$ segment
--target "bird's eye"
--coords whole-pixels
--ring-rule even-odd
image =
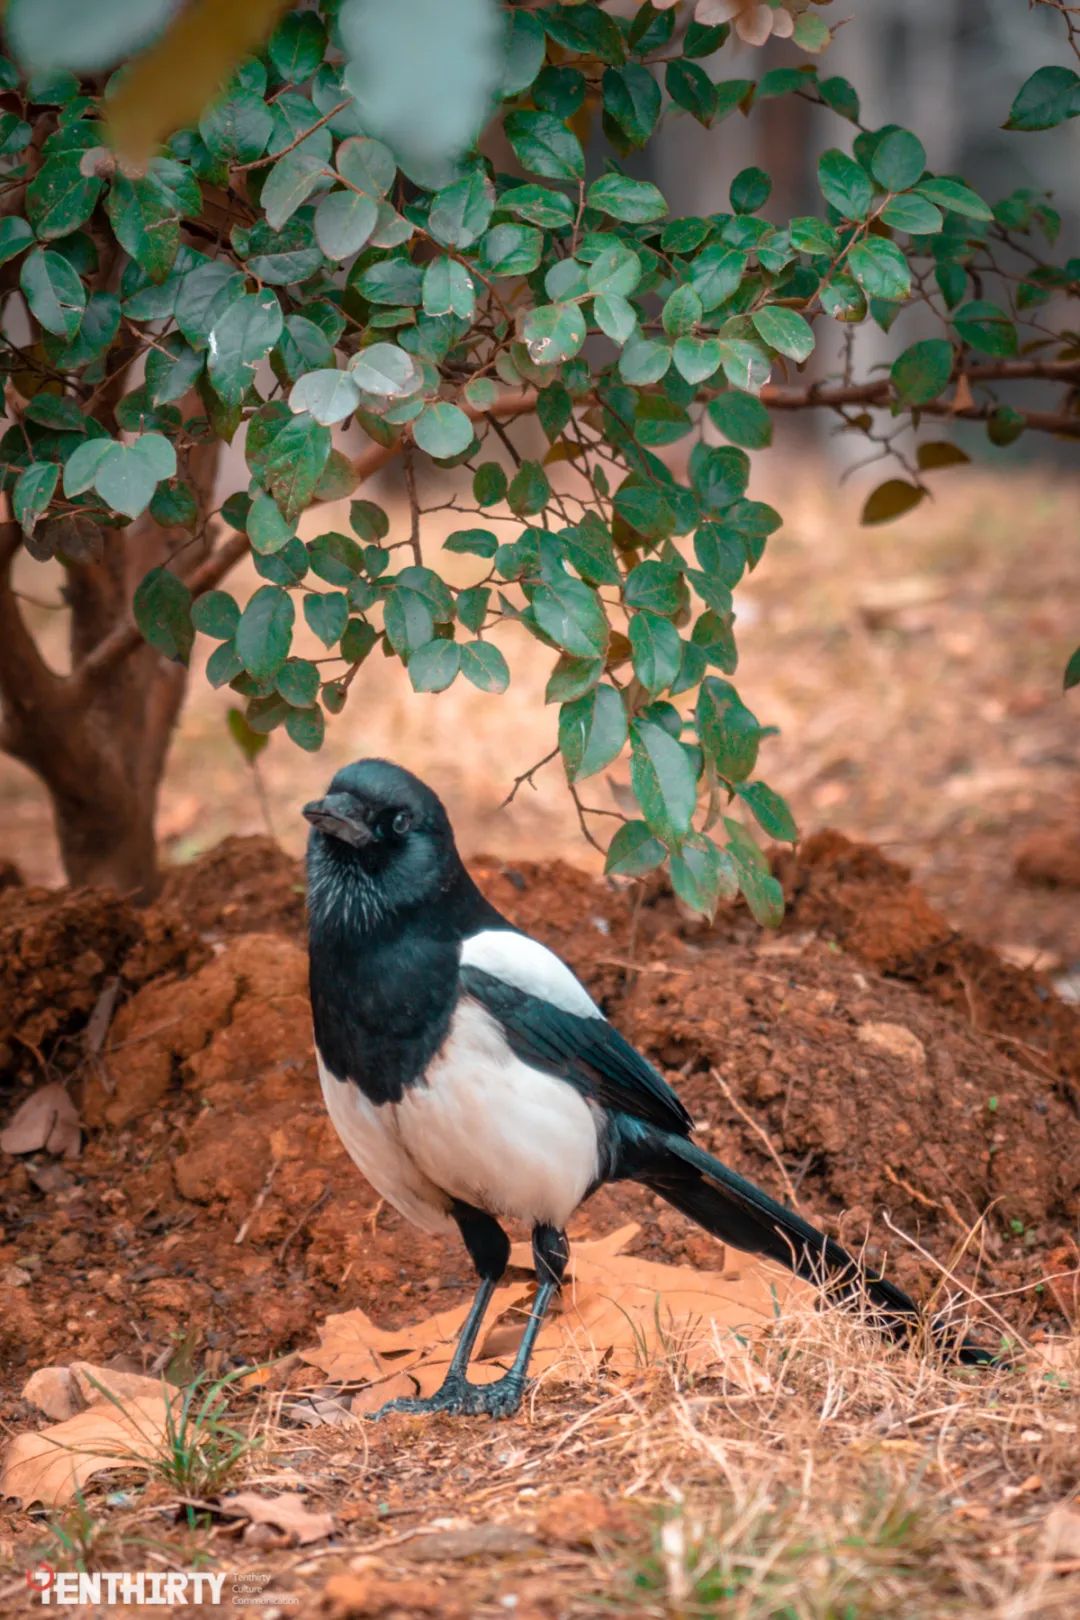
[[[409,812],[404,809],[396,813],[392,822],[392,830],[396,836],[402,836],[408,832],[412,824],[412,818]]]

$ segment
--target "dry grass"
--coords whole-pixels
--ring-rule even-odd
[[[239,1457],[228,1487],[304,1491],[313,1506],[333,1512],[340,1533],[328,1544],[291,1550],[222,1520],[214,1498],[196,1499],[170,1485],[164,1465],[146,1486],[97,1495],[17,1541],[15,1567],[42,1555],[58,1567],[262,1569],[274,1590],[305,1614],[568,1617],[721,1615],[726,1620],[923,1620],[979,1614],[986,1620],[1066,1620],[1080,1605],[1080,1515],[1065,1505],[1080,1483],[1080,1338],[1013,1368],[962,1370],[922,1353],[885,1349],[865,1323],[830,1311],[786,1317],[757,1350],[754,1389],[686,1379],[684,1346],[667,1346],[629,1382],[580,1385],[573,1367],[549,1371],[515,1421],[397,1418],[377,1426],[357,1420],[299,1431],[289,1420],[292,1392],[241,1395],[228,1420],[262,1441]]]

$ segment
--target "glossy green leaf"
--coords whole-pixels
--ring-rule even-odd
[[[562,705],[559,718],[558,743],[569,782],[575,783],[600,771],[617,757],[626,743],[628,732],[626,713],[622,699],[612,686],[601,683],[580,697]]]
[[[907,405],[917,406],[926,404],[939,397],[950,381],[954,359],[952,346],[945,339],[927,339],[911,344],[893,363],[890,376],[898,397]]]
[[[669,847],[678,846],[689,831],[696,803],[697,793],[693,770],[686,750],[659,725],[639,718],[631,722],[631,786],[650,830]]]

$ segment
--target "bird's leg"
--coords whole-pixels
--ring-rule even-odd
[[[533,1252],[539,1286],[512,1368],[499,1381],[481,1386],[470,1386],[466,1411],[500,1417],[511,1417],[520,1407],[526,1387],[526,1374],[536,1339],[553,1298],[560,1290],[569,1255],[569,1247],[565,1232],[550,1226],[538,1225],[533,1232]]]
[[[466,1378],[467,1367],[488,1306],[498,1281],[504,1273],[509,1255],[509,1240],[493,1218],[467,1205],[455,1203],[452,1211],[480,1278],[474,1300],[462,1326],[454,1352],[442,1384],[431,1396],[395,1399],[385,1404],[372,1415],[376,1419],[391,1413],[426,1413],[440,1411],[456,1412],[473,1410],[472,1397],[479,1392]]]

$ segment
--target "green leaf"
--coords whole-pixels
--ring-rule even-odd
[[[1064,690],[1068,691],[1080,685],[1080,647],[1077,647],[1069,659],[1064,672]]]
[[[479,255],[481,267],[492,276],[520,276],[530,274],[540,263],[543,249],[543,236],[540,231],[526,225],[500,224],[487,231],[481,241]]]
[[[290,658],[278,672],[275,683],[278,692],[292,707],[311,708],[317,700],[321,682],[318,667],[306,659]]]
[[[529,516],[541,511],[547,505],[552,493],[546,473],[538,462],[526,460],[521,464],[510,484],[507,493],[507,499],[512,511],[519,516]]]
[[[270,495],[260,492],[253,500],[247,520],[247,531],[254,551],[261,555],[272,554],[282,549],[295,534],[295,523],[286,520],[275,501]]]
[[[202,113],[199,122],[199,132],[212,157],[227,164],[242,164],[255,161],[263,155],[273,133],[274,126],[272,113],[261,96],[250,90],[238,90],[225,98],[214,103]]]
[[[819,91],[825,104],[839,115],[853,122],[858,122],[860,110],[858,95],[848,80],[838,76],[832,76],[819,82]]]
[[[578,353],[585,341],[587,330],[585,318],[579,306],[572,303],[552,303],[529,311],[524,319],[522,335],[528,349],[530,359],[537,365],[549,365],[561,363]]]
[[[573,201],[565,194],[533,184],[525,184],[506,191],[499,197],[499,209],[512,212],[529,221],[532,225],[552,229],[572,226],[576,211]]]
[[[737,891],[737,881],[730,857],[716,848],[711,839],[701,836],[690,839],[678,853],[671,856],[669,866],[673,889],[683,904],[703,918],[711,920],[715,913],[718,901],[723,893],[732,894]]]
[[[495,536],[490,531],[479,529],[454,531],[443,543],[443,549],[456,553],[476,555],[486,559],[493,558],[499,545]]]
[[[622,698],[614,688],[606,684],[600,684],[580,697],[562,705],[559,718],[558,743],[569,782],[575,783],[598,772],[617,757],[626,743],[628,732],[626,713]]]
[[[419,592],[406,586],[396,585],[387,599],[384,611],[384,625],[390,645],[401,656],[407,657],[434,637],[434,617],[429,603]]]
[[[472,684],[482,691],[500,693],[507,689],[510,679],[509,670],[504,656],[501,651],[490,642],[478,640],[461,645],[461,672]]]
[[[519,161],[526,170],[548,179],[578,181],[583,180],[585,172],[584,155],[579,141],[558,118],[546,112],[514,111],[504,119],[504,131]]]
[[[919,504],[924,495],[924,490],[904,480],[891,479],[878,486],[867,498],[862,511],[860,521],[865,525],[882,523],[903,515]]]
[[[1038,68],[1025,82],[1013,101],[1005,128],[1025,132],[1049,129],[1080,114],[1080,77],[1073,69],[1057,65]]]
[[[661,313],[662,324],[669,336],[675,337],[691,333],[704,314],[702,300],[691,285],[683,285],[675,288],[666,300]]]
[[[103,189],[103,181],[96,176],[84,174],[82,166],[84,154],[80,152],[63,152],[47,159],[26,187],[26,213],[38,238],[45,241],[62,238],[79,229],[90,219]],[[17,221],[27,231],[25,221]]]
[[[694,118],[707,127],[718,114],[718,91],[705,71],[692,62],[677,58],[666,66],[665,85],[671,100],[678,106],[691,113]],[[740,88],[739,101],[751,86],[748,81],[732,81]],[[729,106],[725,106],[724,111],[732,110]]]
[[[815,340],[813,330],[803,316],[794,310],[778,305],[765,305],[751,315],[752,322],[761,339],[773,349],[798,362],[804,362],[813,351]]]
[[[854,279],[869,297],[892,301],[902,300],[909,295],[911,283],[910,269],[904,256],[894,243],[879,237],[871,237],[855,244],[848,255],[847,266]]]
[[[422,295],[425,313],[434,317],[448,315],[471,322],[476,302],[475,282],[467,267],[459,261],[444,256],[431,261],[425,268]]]
[[[428,230],[437,242],[445,246],[468,248],[486,232],[493,211],[494,193],[492,183],[481,169],[474,169],[467,177],[438,192],[432,203],[428,221]]]
[[[326,31],[314,12],[292,12],[285,17],[272,36],[267,47],[267,54],[278,76],[287,82],[298,84],[307,79],[320,67],[326,50],[327,40]]]
[[[157,406],[179,400],[194,386],[203,369],[204,357],[189,346],[177,333],[171,337],[162,340],[160,346],[151,350],[146,359],[146,384],[152,403]]]
[[[672,357],[671,349],[664,343],[646,338],[636,337],[628,341],[619,359],[619,375],[624,381],[639,386],[646,386],[661,379],[670,368]]]
[[[784,912],[783,890],[779,883],[768,871],[746,859],[744,852],[740,847],[733,844],[728,846],[728,853],[734,864],[740,889],[755,920],[762,926],[775,928],[780,926]]]
[[[321,197],[316,208],[314,220],[315,235],[320,248],[328,259],[339,261],[352,257],[368,242],[374,231],[379,217],[379,205],[377,199],[354,191],[341,189],[332,191]]]
[[[790,221],[789,232],[792,246],[798,251],[817,256],[826,256],[833,257],[839,253],[840,241],[837,232],[823,221],[813,216],[800,216]]]
[[[137,626],[146,641],[170,660],[187,664],[194,638],[191,616],[191,594],[186,584],[166,568],[158,567],[150,571],[141,581],[133,596],[133,614]]]
[[[239,622],[240,612],[237,604],[229,593],[219,590],[211,590],[196,598],[191,606],[191,619],[194,630],[223,642],[232,640]]]
[[[667,617],[675,616],[685,604],[687,599],[681,572],[671,564],[649,559],[638,564],[627,577],[624,594],[625,603],[631,608],[642,609]]]
[[[705,309],[717,309],[737,292],[746,270],[746,254],[739,248],[727,248],[722,241],[714,241],[690,265],[690,284]]]
[[[246,671],[258,681],[274,678],[289,654],[295,617],[294,600],[283,588],[273,585],[264,585],[255,592],[242,612],[234,638],[236,651]]]
[[[261,752],[269,745],[269,735],[255,731],[249,723],[247,718],[240,709],[234,707],[229,709],[227,716],[227,730],[248,764],[253,764]],[[218,653],[224,653],[227,649],[221,648]],[[225,684],[222,680],[214,684]]]
[[[688,384],[695,387],[713,376],[721,365],[723,358],[723,347],[719,339],[700,337],[681,337],[676,340],[672,351],[675,368]]]
[[[875,145],[870,164],[872,175],[886,191],[901,192],[915,184],[922,176],[926,163],[926,152],[917,137],[904,129],[893,129],[882,135]]]
[[[1007,357],[1016,354],[1019,346],[1016,328],[1005,311],[988,300],[973,300],[957,310],[952,317],[955,330],[963,342],[980,351],[996,357]]]
[[[631,63],[622,67],[608,67],[603,74],[602,91],[604,110],[615,122],[632,145],[641,146],[647,141],[659,118],[661,103],[660,89],[648,68],[638,63]]]
[[[418,692],[441,692],[449,687],[459,672],[461,651],[459,645],[453,641],[445,639],[433,639],[415,650],[409,658],[407,667],[409,678],[414,690]]]
[[[111,452],[115,442],[111,438],[90,439],[76,447],[65,463],[63,488],[65,495],[71,498],[77,497],[92,488],[100,465]]]
[[[607,875],[641,876],[656,869],[663,862],[666,852],[663,846],[652,834],[644,821],[634,820],[625,823],[617,830],[608,848],[604,870]]]
[[[275,231],[280,230],[322,182],[327,170],[325,162],[316,154],[298,149],[283,156],[270,169],[262,189],[260,201],[268,225]]]
[[[767,203],[772,187],[772,181],[765,171],[756,167],[748,167],[737,174],[731,184],[730,191],[731,207],[737,215],[750,215],[755,213]]]
[[[881,211],[882,221],[893,229],[916,235],[934,234],[943,228],[944,221],[941,211],[933,204],[917,193],[913,192],[891,199]]]
[[[112,181],[106,203],[106,209],[117,240],[153,281],[159,282],[166,277],[176,258],[180,243],[179,213],[175,197],[152,172],[131,179],[118,170]]]
[[[703,681],[698,697],[696,716],[698,736],[706,753],[713,763],[718,775],[731,784],[740,782],[751,774],[756,764],[760,742],[765,733],[752,712],[744,706],[735,689],[729,682],[710,676]]]
[[[689,470],[691,481],[699,496],[702,507],[709,512],[723,511],[744,495],[748,484],[750,469],[749,458],[743,450],[726,446],[713,448],[699,442],[691,453]]]
[[[353,374],[329,368],[310,371],[304,374],[294,386],[289,397],[290,408],[296,412],[307,412],[320,424],[331,426],[344,421],[354,413],[361,401],[361,393]]]
[[[34,241],[34,235],[26,221],[16,215],[0,218],[0,265],[7,263],[24,251]]]
[[[953,348],[945,339],[926,339],[911,345],[893,362],[890,374],[892,382],[898,396],[905,404],[915,407],[926,404],[939,397],[950,381],[953,365]]]
[[[954,179],[929,177],[918,184],[917,193],[942,209],[985,222],[993,218],[992,210],[973,190],[963,183]]]
[[[24,260],[20,273],[20,285],[30,311],[45,330],[71,342],[78,334],[86,307],[86,290],[77,273],[61,254],[52,250],[36,249]]]
[[[505,472],[499,464],[494,462],[485,462],[478,466],[473,478],[473,494],[478,506],[485,507],[496,505],[504,499],[507,489],[507,480]]]
[[[308,551],[311,567],[317,576],[330,584],[344,586],[350,585],[363,568],[364,556],[362,548],[351,537],[335,532],[330,532],[319,536],[309,542]]]
[[[818,176],[820,188],[826,199],[844,219],[862,220],[869,211],[873,197],[873,188],[869,177],[858,163],[838,149],[830,149],[823,154],[818,163]]]
[[[752,395],[735,391],[723,393],[709,403],[708,412],[715,427],[733,444],[749,450],[766,448],[772,443],[772,422],[766,407]]]
[[[589,186],[587,194],[587,205],[622,221],[633,223],[646,223],[663,217],[668,211],[667,203],[658,188],[650,182],[638,181],[613,173],[601,177]]]
[[[53,462],[33,462],[19,474],[12,495],[12,508],[14,516],[25,534],[32,534],[38,519],[47,509],[56,490],[60,475],[60,468]]]
[[[468,416],[458,407],[442,401],[426,407],[413,424],[413,435],[418,446],[433,458],[448,459],[466,452],[473,441],[473,428]]]
[[[176,527],[190,531],[194,530],[198,521],[198,504],[194,493],[189,485],[176,481],[160,483],[150,501],[149,512],[155,522],[166,528]]]
[[[294,521],[312,500],[327,463],[331,447],[331,432],[307,413],[299,413],[285,419],[272,435],[263,455],[260,470],[261,480],[273,495],[287,519]],[[248,451],[251,460],[251,430],[249,426]]]
[[[417,360],[396,344],[377,342],[359,351],[349,362],[349,372],[354,382],[364,393],[389,398],[404,398],[416,392],[423,383],[423,373]]]
[[[133,519],[139,516],[149,504],[160,481],[174,476],[176,471],[175,449],[161,434],[149,433],[143,435],[130,444],[113,443],[98,463],[93,485],[103,501],[115,511]]]
[[[310,629],[327,648],[340,641],[349,619],[349,605],[347,596],[341,590],[325,593],[310,592],[303,599],[304,617]]]
[[[242,296],[232,303],[216,321],[210,334],[208,372],[215,391],[226,405],[240,406],[253,382],[255,369],[277,342],[283,329],[283,315],[277,296],[267,288],[257,293]]]
[[[615,295],[625,298],[634,292],[641,280],[642,266],[639,255],[619,241],[607,248],[594,259],[587,270],[587,284],[590,292],[603,295]]]
[[[617,294],[600,294],[595,297],[593,305],[593,318],[598,328],[615,343],[621,345],[627,342],[637,328],[637,316],[633,307],[625,297]],[[650,349],[663,352],[663,371],[667,370],[671,358],[669,352],[662,345],[650,345]]]
[[[677,630],[669,620],[648,612],[639,612],[630,617],[628,629],[634,674],[648,693],[657,693],[671,686],[678,676],[682,658],[682,644]]]
[[[284,718],[285,729],[291,740],[306,751],[315,753],[321,747],[325,733],[325,720],[322,710],[316,706],[304,709],[290,708]]]
[[[799,836],[796,824],[789,808],[783,798],[762,781],[738,783],[736,793],[748,805],[759,824],[770,837],[785,842],[796,842]]]
[[[561,574],[550,581],[536,585],[531,591],[531,605],[537,624],[554,643],[568,653],[581,657],[600,657],[606,652],[609,629],[602,605],[595,590],[569,575]]]
[[[650,830],[669,847],[678,846],[689,832],[697,798],[694,774],[687,751],[659,725],[641,718],[631,722],[631,785]]]

